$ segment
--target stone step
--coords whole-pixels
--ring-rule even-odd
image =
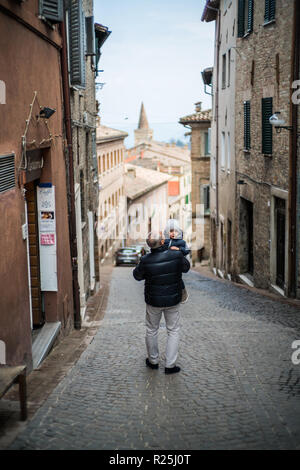
[[[61,322],[49,322],[44,325],[37,335],[33,341],[32,349],[33,363],[33,369],[37,369],[42,362],[46,357],[50,351],[54,343],[54,342],[58,335],[61,328]]]

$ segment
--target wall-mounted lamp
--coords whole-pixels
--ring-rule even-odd
[[[47,107],[42,107],[41,106],[39,115],[36,117],[40,118],[49,119],[56,111],[56,109],[54,109]]]
[[[280,118],[280,116],[281,112],[275,112],[269,119],[270,124],[275,128],[277,133],[281,133],[281,129],[286,129],[291,131],[293,130],[292,126],[285,126],[285,120]]]

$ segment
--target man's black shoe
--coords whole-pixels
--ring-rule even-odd
[[[146,365],[152,369],[158,369],[159,365],[157,364],[153,364],[150,362],[148,358],[146,360]]]
[[[165,367],[165,374],[171,374],[178,373],[181,369],[181,368],[177,366],[173,366],[175,367],[169,368]]]

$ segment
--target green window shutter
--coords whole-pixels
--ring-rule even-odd
[[[248,15],[247,28],[247,32],[252,32],[253,30],[253,25],[254,7],[254,0],[248,0]]]
[[[245,0],[238,0],[238,37],[243,37],[245,33]]]
[[[265,23],[266,23],[275,19],[276,7],[276,0],[265,0],[265,18],[264,16]]]
[[[210,207],[210,188],[207,184],[207,186],[204,186],[203,190],[204,202],[204,210],[205,212],[209,211]]]
[[[273,99],[271,98],[263,98],[262,101],[262,153],[267,155],[271,155],[272,153],[272,126],[269,121],[269,118],[272,116],[273,112]]]
[[[190,196],[186,195],[185,200],[185,204],[188,204],[189,202],[189,197]]]
[[[62,22],[63,20],[63,0],[40,0],[39,3],[39,14],[46,19],[51,22],[54,23]]]
[[[275,19],[276,7],[276,0],[269,0],[270,6],[270,21]]]
[[[205,135],[205,155],[208,155],[209,153],[209,148],[208,143],[209,145],[208,138],[208,132],[206,132]]]
[[[76,86],[85,87],[85,50],[86,46],[85,33],[85,17],[82,8],[82,0],[72,0],[70,5],[69,26],[69,36],[70,58],[70,76],[71,84]]]
[[[93,56],[96,54],[95,39],[95,37],[94,16],[90,16],[85,18],[86,30],[86,54],[89,55]]]
[[[246,101],[245,103],[244,101],[244,149],[248,151],[251,147],[251,105],[250,101]]]

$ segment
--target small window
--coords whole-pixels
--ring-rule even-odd
[[[224,171],[225,165],[225,132],[222,132],[221,137],[221,167]]]
[[[2,193],[15,187],[15,160],[14,155],[2,155],[4,156],[0,156],[0,193]]]
[[[227,69],[228,67],[227,78],[227,86],[230,87],[231,71],[231,51],[229,48],[228,53],[228,64]]]
[[[226,54],[223,54],[222,61],[222,87],[223,89],[226,88]]]
[[[210,138],[211,132],[210,134],[210,129],[208,129],[208,132],[205,132],[205,155],[210,155],[211,151],[210,145],[211,146]]]
[[[227,169],[230,170],[231,164],[231,143],[230,134],[228,131],[227,138]]]
[[[250,150],[251,146],[251,106],[250,101],[245,101],[244,104],[244,149],[246,150]]]
[[[207,214],[210,212],[210,187],[209,185],[205,185],[203,188],[203,199],[204,209],[204,213]]]

